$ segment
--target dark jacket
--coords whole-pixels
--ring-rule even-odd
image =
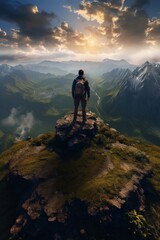
[[[85,89],[85,92],[84,97],[88,96],[89,99],[90,95],[90,90],[89,83],[86,79],[84,85]],[[74,99],[74,92],[76,84],[76,83],[78,80],[79,79],[85,79],[83,76],[79,76],[75,79],[74,80],[72,86],[72,96]]]

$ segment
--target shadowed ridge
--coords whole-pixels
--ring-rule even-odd
[[[72,123],[73,115],[71,114],[65,116],[57,121],[55,134],[51,133],[42,134],[34,139],[18,142],[11,148],[0,156],[1,163],[6,168],[0,168],[0,174],[3,170],[4,179],[8,178],[8,183],[14,190],[23,189],[19,197],[18,208],[15,214],[16,218],[10,230],[10,239],[19,240],[24,237],[27,240],[47,240],[59,238],[60,239],[107,239],[118,239],[129,240],[133,233],[129,228],[131,228],[129,213],[134,217],[133,209],[137,212],[146,210],[145,196],[147,187],[147,177],[151,175],[151,170],[150,159],[145,152],[141,150],[145,145],[139,141],[128,138],[106,124],[98,117],[94,113],[88,112],[86,124],[82,124],[81,113],[76,122]],[[1,223],[4,216],[0,216]]]

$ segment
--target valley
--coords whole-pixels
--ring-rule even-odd
[[[0,123],[0,150],[2,151],[13,142],[15,138],[24,139],[28,137],[34,137],[47,131],[54,131],[54,125],[57,119],[65,114],[73,111],[73,101],[71,95],[71,88],[72,82],[76,75],[75,67],[84,66],[85,62],[74,62],[43,62],[39,64],[31,65],[19,65],[15,66],[3,65],[0,66],[0,81],[1,85],[0,92],[0,106],[1,110]],[[86,62],[86,76],[90,83],[91,89],[91,98],[88,104],[88,109],[94,112],[116,129],[129,136],[144,138],[152,143],[160,144],[160,137],[159,133],[160,127],[159,123],[160,117],[159,99],[160,94],[159,65],[147,62],[133,71],[133,66],[130,65],[123,61],[112,61],[108,59],[103,61],[101,66],[99,76],[90,71],[96,63]],[[55,74],[50,70],[56,67],[63,67],[66,74],[62,71],[60,76],[60,71]],[[39,73],[40,67],[42,71]],[[29,115],[29,120],[26,120]]]

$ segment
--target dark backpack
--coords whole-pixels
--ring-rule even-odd
[[[83,78],[79,79],[81,78],[77,78],[76,81],[74,92],[74,96],[77,97],[83,97],[85,94],[85,85],[84,85],[86,80]]]

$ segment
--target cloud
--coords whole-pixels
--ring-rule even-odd
[[[7,36],[7,33],[0,28],[0,38],[3,38]]]
[[[16,108],[12,108],[11,111],[10,115],[5,119],[2,121],[3,125],[8,126],[16,126],[14,125],[18,124],[18,120],[17,117],[19,112],[18,111]]]
[[[16,23],[19,28],[19,34],[25,36],[29,37],[36,40],[40,38],[40,39],[44,39],[44,35],[45,36],[47,37],[52,35],[51,20],[56,17],[54,13],[48,13],[44,11],[40,12],[39,11],[37,6],[30,4],[23,4],[18,2],[13,5],[11,1],[9,0],[1,0],[0,5],[0,19],[4,20],[9,22]]]
[[[122,7],[125,1],[126,0],[98,0],[98,2],[105,3],[108,5],[112,6],[113,7],[118,8],[116,7],[121,8]]]
[[[40,11],[36,5],[32,4],[26,4],[17,2],[13,4],[13,0],[0,0],[0,19],[9,22],[14,23],[14,29],[11,29],[11,34],[4,29],[0,29],[0,49],[1,53],[0,62],[18,62],[30,60],[36,60],[41,57],[41,59],[52,59],[54,54],[58,53],[62,54],[61,60],[64,57],[63,53],[69,53],[69,56],[67,54],[67,60],[71,55],[70,59],[76,55],[84,58],[90,54],[101,54],[105,53],[109,54],[113,51],[113,55],[117,52],[124,52],[125,49],[131,48],[139,51],[139,47],[158,46],[160,36],[159,25],[160,19],[149,19],[149,17],[143,8],[150,3],[150,0],[137,0],[127,1],[134,3],[129,6],[125,6],[126,0],[81,0],[78,9],[72,6],[65,6],[68,11],[76,14],[80,25],[82,20],[83,29],[81,26],[77,25],[77,29],[73,29],[65,20],[57,25],[57,18],[55,13],[51,12]],[[69,0],[68,4],[72,2]]]
[[[68,23],[64,21],[64,23],[63,21],[59,27],[55,27],[53,31],[54,33],[55,38],[59,43],[60,50],[62,48],[72,50],[76,52],[80,52],[86,50],[86,39],[87,39],[83,33],[72,29],[69,27]]]
[[[95,20],[100,25],[95,27],[91,26],[86,28],[92,33],[92,37],[97,39],[101,43],[98,45],[103,45],[103,49],[114,48],[119,49],[117,48],[122,48],[130,46],[130,47],[134,47],[138,44],[139,45],[146,45],[146,32],[148,27],[149,19],[148,15],[145,11],[141,9],[145,4],[149,3],[149,0],[137,0],[133,3],[131,7],[125,7],[125,0],[97,0],[93,2],[89,1],[82,0],[80,4],[80,8],[77,10],[71,10],[86,19],[86,20],[91,21]]]
[[[116,16],[123,5],[123,1],[120,0],[108,1],[97,0],[97,1],[91,3],[90,1],[81,1],[79,8],[79,10],[73,10],[73,12],[77,14],[82,16],[84,18],[89,21],[96,21],[100,24],[102,24],[106,22],[111,23],[112,21],[112,17]]]
[[[10,51],[10,54],[3,54],[3,52],[0,56],[0,63],[11,63],[11,64],[16,62],[16,63],[20,62],[21,63],[32,59],[31,57],[31,59],[24,54],[17,54],[19,53],[15,54],[14,51],[12,54]]]
[[[22,114],[20,110],[21,109],[13,108],[12,108],[10,113],[8,117],[2,120],[2,124],[5,126],[10,127],[15,127],[15,132],[19,137],[20,139],[24,139],[29,134],[35,123],[35,119],[33,113],[31,112],[27,112],[26,114]]]
[[[47,47],[56,47],[59,43],[56,38],[53,31],[52,22],[56,17],[56,15],[52,12],[50,13],[43,11],[40,12],[37,6],[32,4],[25,4],[18,2],[14,3],[10,0],[1,0],[0,3],[0,19],[4,21],[10,22],[16,24],[16,25],[15,29],[11,29],[11,35],[6,37],[4,45],[3,44],[4,47],[9,45],[13,47],[14,48],[26,48],[26,49],[30,48],[30,46],[38,47],[38,48],[42,46]],[[2,32],[0,32],[0,35],[2,35]]]
[[[34,125],[35,121],[33,114],[30,112],[29,111],[26,115],[22,115],[20,119],[20,124],[17,128],[16,131],[20,138],[20,139],[24,139],[27,135],[28,134],[29,134],[31,130]]]
[[[113,32],[115,35],[115,42],[123,46],[136,46],[138,42],[138,45],[145,44],[146,36],[146,32],[148,25],[148,17],[144,11],[140,10],[136,10],[131,8],[128,8],[124,11],[123,11],[121,15],[115,19],[113,28]]]
[[[160,19],[155,19],[157,18],[150,20],[149,23],[148,28],[146,32],[147,36],[147,40],[153,45],[158,45],[160,42]]]
[[[72,29],[66,21],[63,21],[58,27],[53,27],[53,22],[57,16],[53,12],[49,13],[44,11],[39,11],[37,5],[17,3],[13,5],[12,0],[0,0],[0,19],[10,22],[15,23],[17,27],[11,30],[11,36],[5,36],[5,32],[1,30],[0,32],[0,36],[2,35],[6,39],[1,43],[0,47],[4,49],[9,47],[12,49],[22,49],[26,51],[32,52],[36,50],[39,51],[49,51],[55,49],[68,49],[76,51],[80,51],[85,46],[84,41],[85,41],[85,37],[83,33],[77,31]]]

